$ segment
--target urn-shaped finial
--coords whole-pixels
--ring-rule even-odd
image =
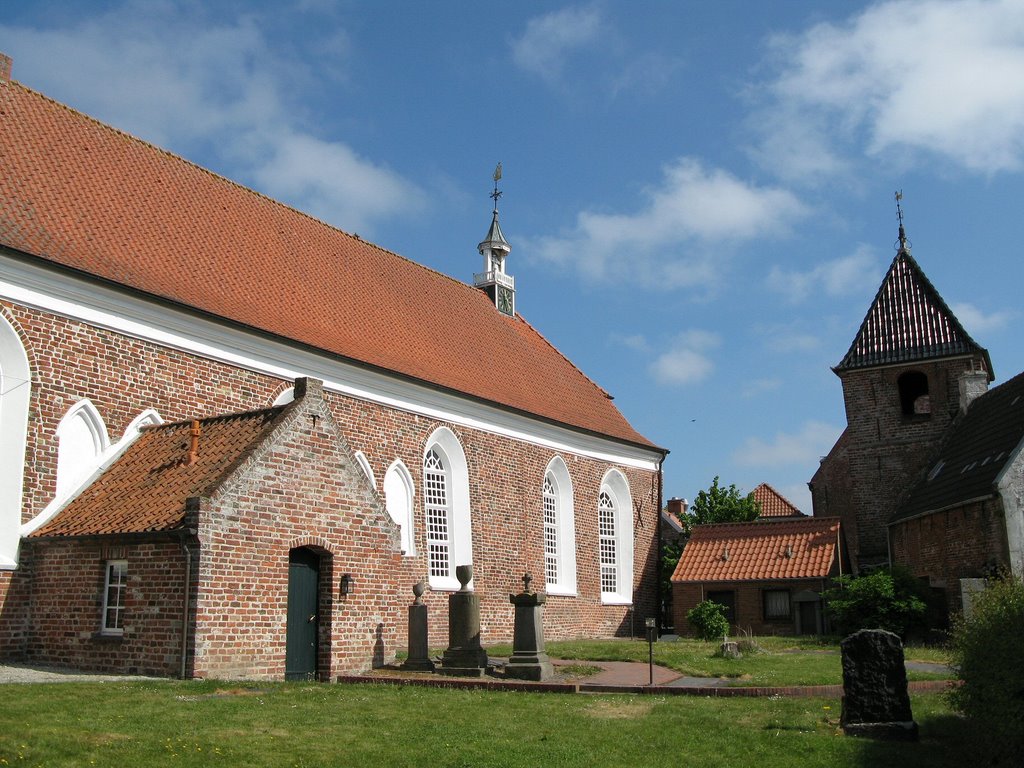
[[[460,591],[465,592],[469,591],[468,585],[473,577],[472,563],[463,565],[456,566],[456,577],[460,584]]]

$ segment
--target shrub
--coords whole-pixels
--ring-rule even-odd
[[[862,629],[884,629],[904,637],[910,627],[922,625],[926,611],[926,604],[919,594],[920,587],[916,579],[900,570],[880,570],[856,577],[845,575],[838,578],[834,587],[826,591],[823,595],[836,629],[844,635]]]
[[[704,640],[709,641],[721,638],[729,632],[729,623],[725,615],[725,609],[722,605],[705,599],[687,613],[687,619],[697,632],[698,636]]]
[[[1024,584],[1013,578],[991,582],[987,589],[975,596],[970,618],[961,617],[955,622],[952,637],[952,658],[963,684],[950,693],[952,705],[969,718],[980,749],[990,764],[1014,765],[1024,751]]]

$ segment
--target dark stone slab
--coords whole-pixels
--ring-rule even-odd
[[[846,734],[878,738],[908,740],[917,740],[917,725],[913,719],[908,691],[902,643],[897,635],[883,630],[865,630],[850,635],[841,642],[843,685],[841,724]]]

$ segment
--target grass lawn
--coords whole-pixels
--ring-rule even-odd
[[[969,763],[965,725],[950,712],[941,694],[914,696],[912,705],[923,736],[918,744],[876,742],[846,737],[838,733],[839,700],[781,698],[731,699],[613,695],[574,695],[444,690],[410,687],[284,683],[167,682],[0,685],[0,765],[57,766],[432,766],[681,766],[756,765],[760,768],[779,766],[961,766]]]
[[[841,660],[837,640],[791,637],[764,637],[755,639],[765,652],[744,655],[741,659],[727,659],[716,656],[719,644],[684,638],[674,641],[657,642],[654,646],[655,663],[694,677],[724,677],[732,679],[736,685],[769,686],[842,684]],[[546,650],[551,658],[648,662],[648,645],[644,640],[612,640],[553,641],[546,644]],[[940,648],[908,646],[904,655],[909,660],[949,664],[948,654]],[[908,671],[908,680],[947,679],[950,674]],[[511,655],[511,646],[489,646],[488,653],[497,656]]]

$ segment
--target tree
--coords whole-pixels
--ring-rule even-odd
[[[726,488],[719,485],[720,477],[716,475],[711,486],[707,491],[700,491],[681,522],[688,533],[694,525],[729,522],[748,522],[756,519],[760,513],[760,504],[753,499],[752,494],[742,496],[733,483]]]
[[[895,568],[891,570],[880,569],[869,574],[854,577],[843,575],[835,580],[835,585],[822,595],[835,626],[840,633],[847,634],[863,629],[883,629],[904,637],[909,629],[920,626],[925,618],[926,604],[921,594],[922,588],[917,580],[901,569]]]
[[[687,620],[694,628],[700,638],[706,641],[712,641],[727,635],[730,626],[725,614],[725,608],[718,603],[705,599],[687,612]]]

